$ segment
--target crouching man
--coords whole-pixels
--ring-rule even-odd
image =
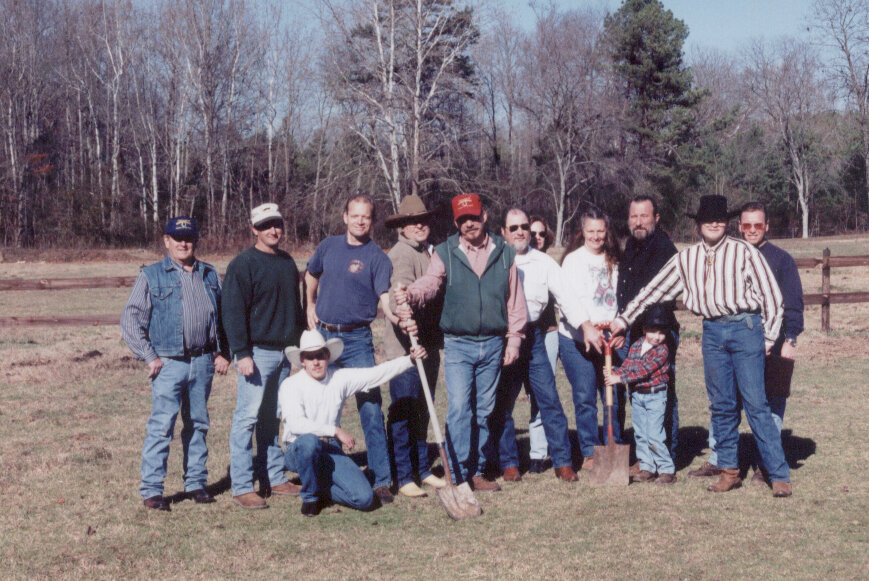
[[[289,347],[284,351],[288,360],[302,370],[282,381],[278,395],[284,429],[285,463],[287,469],[298,473],[302,483],[300,494],[303,503],[300,511],[306,516],[318,515],[324,501],[330,499],[334,502],[354,509],[365,510],[372,508],[374,501],[374,491],[361,469],[343,452],[342,445],[351,451],[355,446],[355,439],[340,426],[340,417],[345,400],[357,393],[374,389],[411,368],[415,359],[425,359],[426,351],[420,347],[411,349],[410,354],[370,368],[330,368],[329,363],[339,358],[344,349],[341,338],[333,338],[326,341],[317,330],[309,330],[302,333],[299,347]]]

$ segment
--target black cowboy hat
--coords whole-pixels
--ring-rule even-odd
[[[694,219],[698,223],[704,223],[721,221],[726,222],[732,218],[740,214],[739,210],[727,212],[727,200],[724,196],[718,195],[705,195],[700,197],[700,202],[698,210],[696,214],[686,213],[687,216]]]
[[[675,317],[671,308],[665,307],[659,304],[655,304],[648,308],[644,315],[642,323],[644,327],[653,327],[665,330],[669,330],[675,328],[677,324]]]

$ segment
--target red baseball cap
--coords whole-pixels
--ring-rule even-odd
[[[473,193],[466,193],[455,196],[452,200],[452,208],[454,220],[458,220],[462,216],[470,215],[480,217],[483,212],[479,196]]]

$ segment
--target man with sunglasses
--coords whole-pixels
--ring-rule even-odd
[[[290,373],[283,351],[288,346],[296,343],[304,323],[299,291],[299,273],[293,258],[279,247],[284,234],[284,222],[276,203],[265,203],[251,210],[251,230],[256,241],[254,246],[240,253],[229,264],[224,282],[223,319],[238,373],[237,401],[230,432],[230,474],[232,482],[233,502],[245,509],[267,509],[265,497],[270,495],[287,496],[298,495],[299,487],[286,480],[283,455],[278,436],[277,392],[280,382]],[[255,431],[257,442],[256,458],[252,452],[252,437]],[[259,495],[254,490],[254,479],[260,480]]]
[[[639,195],[633,198],[629,206],[628,219],[629,236],[619,265],[617,289],[617,303],[620,313],[627,305],[653,278],[677,251],[669,236],[659,228],[660,216],[655,199],[646,195]],[[667,334],[667,340],[670,369],[664,424],[667,444],[672,458],[677,458],[678,431],[679,427],[678,400],[675,388],[675,360],[679,342],[678,322]],[[641,325],[637,321],[627,332],[624,346],[617,351],[619,358],[625,359],[633,342],[642,335]],[[625,406],[619,406],[620,425],[624,425]],[[675,301],[669,301],[663,306],[672,312],[675,308]],[[631,467],[632,474],[640,471],[638,462]]]
[[[327,499],[351,508],[362,510],[373,508],[375,495],[369,482],[357,465],[343,453],[342,446],[351,451],[355,446],[355,439],[340,426],[341,412],[345,402],[351,395],[376,389],[383,383],[412,368],[414,359],[426,359],[426,350],[421,347],[410,348],[409,355],[396,358],[376,366],[363,368],[338,368],[329,364],[340,358],[345,346],[340,338],[325,339],[317,330],[307,330],[302,335],[298,347],[290,347],[285,350],[288,361],[303,370],[281,383],[279,398],[286,447],[285,460],[286,468],[299,474],[302,484],[300,493],[302,501],[301,512],[306,517],[316,516]]]
[[[512,414],[518,394],[524,384],[528,387],[541,417],[544,432],[556,477],[566,482],[573,482],[579,479],[573,468],[567,421],[556,389],[555,378],[544,344],[546,328],[540,324],[541,316],[551,299],[558,305],[562,315],[578,327],[584,319],[583,314],[574,311],[573,301],[565,301],[561,270],[553,258],[530,246],[531,223],[527,214],[522,209],[512,208],[507,212],[502,233],[506,241],[516,252],[515,262],[520,276],[528,314],[524,340],[521,345],[519,357],[513,365],[503,369],[491,423],[491,436],[489,445],[498,448],[492,455],[499,458],[504,481],[521,481],[517,444]]]
[[[406,288],[399,286],[392,290],[398,306],[397,313],[404,321],[411,317],[411,307],[420,309],[443,293],[444,303],[439,325],[444,334],[444,372],[448,401],[446,439],[454,477],[459,481],[470,481],[476,490],[489,491],[501,490],[497,482],[484,478],[482,472],[485,465],[496,466],[500,460],[492,447],[486,445],[490,437],[489,424],[502,367],[513,364],[518,357],[527,317],[525,298],[515,262],[516,251],[501,238],[485,229],[487,217],[477,194],[460,194],[452,199],[453,216],[458,232],[436,247],[425,275]]]
[[[185,491],[198,504],[214,503],[214,498],[205,488],[207,481],[207,449],[206,440],[209,424],[207,405],[214,373],[225,374],[229,366],[229,352],[223,332],[220,318],[221,286],[216,269],[211,265],[197,260],[194,253],[199,234],[195,220],[184,215],[168,220],[163,239],[168,254],[163,260],[143,268],[137,278],[121,318],[122,336],[137,359],[145,361],[152,392],[152,411],[147,424],[142,456],[140,493],[145,506],[151,509],[169,511],[169,503],[163,496],[163,481],[166,475],[169,447],[178,413],[182,415],[182,444],[184,451],[184,471]]]

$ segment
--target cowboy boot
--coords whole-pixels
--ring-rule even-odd
[[[719,480],[715,483],[707,487],[707,490],[713,492],[726,492],[738,487],[741,485],[741,481],[738,469],[732,469],[722,468]]]

